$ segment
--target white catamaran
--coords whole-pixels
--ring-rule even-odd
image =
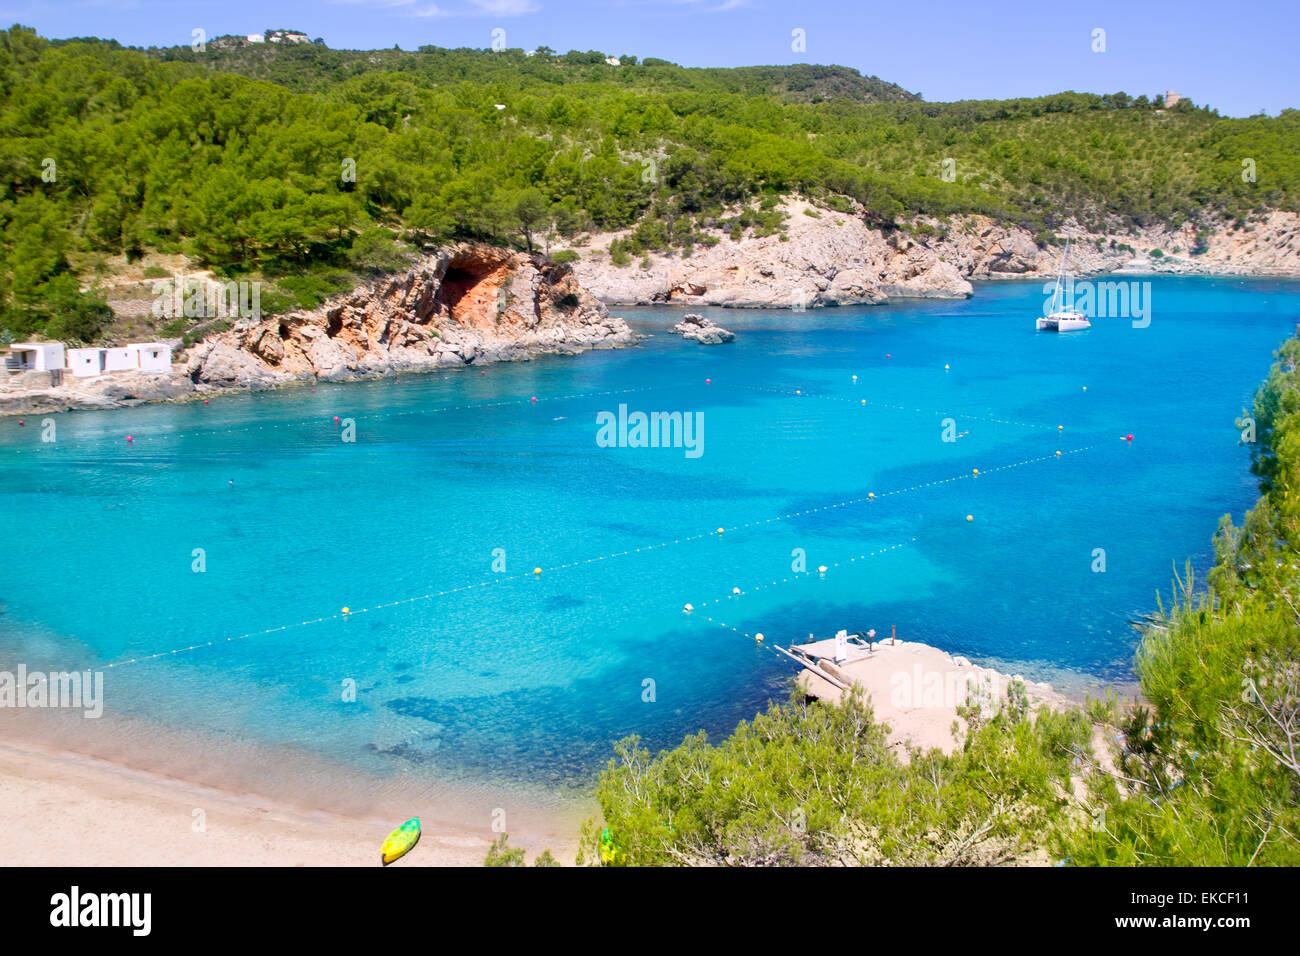
[[[1082,313],[1075,311],[1058,311],[1058,305],[1062,303],[1062,290],[1069,250],[1069,242],[1068,237],[1062,260],[1060,273],[1057,280],[1049,314],[1038,318],[1036,329],[1062,332],[1088,329],[1091,325],[1090,320]]]

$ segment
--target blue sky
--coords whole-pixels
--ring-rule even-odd
[[[1295,45],[1300,32],[1300,0],[1181,0],[1104,0],[1100,2],[895,0],[535,0],[302,0],[0,0],[0,22],[26,24],[51,37],[96,35],[137,46],[187,44],[195,27],[208,35],[260,32],[269,27],[298,28],[336,48],[416,47],[422,45],[489,47],[494,29],[503,29],[508,47],[600,50],[612,55],[658,56],[693,67],[805,62],[843,64],[896,83],[933,101],[1036,95],[1067,90],[1155,95],[1170,88],[1232,116],[1300,106],[1300,72]],[[792,51],[792,32],[804,30],[806,50]],[[1104,30],[1105,52],[1093,52],[1095,30]]]

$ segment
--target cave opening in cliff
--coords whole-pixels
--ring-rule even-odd
[[[480,310],[486,297],[495,298],[495,290],[481,284],[494,271],[491,263],[461,260],[449,265],[443,277],[436,299],[446,307],[453,320],[462,321],[468,319],[472,312]]]

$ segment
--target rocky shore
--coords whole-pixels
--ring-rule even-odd
[[[0,376],[0,415],[101,408],[201,397],[223,389],[265,389],[308,380],[337,381],[628,346],[638,339],[626,323],[607,312],[613,304],[805,309],[828,306],[878,304],[900,297],[961,298],[972,295],[971,280],[1052,279],[1060,267],[1061,245],[1039,241],[1022,227],[976,216],[917,220],[888,232],[868,226],[861,217],[798,198],[785,199],[786,222],[779,234],[733,240],[719,232],[715,246],[699,246],[688,259],[650,254],[639,264],[617,267],[608,254],[609,244],[623,234],[603,234],[579,247],[580,259],[571,266],[490,245],[465,243],[429,252],[405,271],[379,278],[312,310],[240,322],[192,347],[184,363],[165,374],[119,373],[52,386],[47,371]],[[1300,277],[1300,214],[1276,211],[1241,226],[1199,229],[1191,224],[1127,232],[1093,233],[1068,225],[1056,234],[1071,239],[1070,272],[1077,276],[1114,274]],[[725,329],[688,324],[675,330],[707,345],[729,340]]]
[[[203,396],[224,389],[263,390],[306,380],[340,381],[503,361],[527,360],[541,354],[573,354],[592,349],[620,348],[636,343],[636,334],[580,285],[571,268],[518,252],[483,244],[463,244],[428,253],[404,272],[377,279],[312,310],[247,320],[192,347],[185,363],[164,374],[120,373],[79,380],[67,375],[62,386],[51,387],[49,372],[29,372],[0,381],[0,412],[10,414],[112,407]]]
[[[577,250],[582,258],[573,266],[583,286],[606,304],[645,305],[668,303],[690,307],[793,308],[883,303],[899,297],[960,298],[972,295],[971,280],[1052,278],[1060,267],[1062,248],[1054,243],[1038,244],[1028,229],[979,216],[955,217],[949,222],[921,218],[889,233],[867,225],[860,217],[789,197],[782,205],[787,220],[779,234],[733,240],[718,230],[713,246],[697,246],[688,259],[649,253],[642,262],[620,267],[611,262],[608,245],[622,233],[598,236]],[[1300,276],[1300,215],[1288,212],[1274,212],[1244,227],[1198,230],[1188,222],[1176,229],[1150,228],[1134,232],[1093,233],[1069,224],[1056,235],[1071,238],[1070,271],[1077,276],[1113,273],[1264,276]]]

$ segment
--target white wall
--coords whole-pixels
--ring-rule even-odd
[[[127,347],[109,348],[104,350],[105,355],[104,364],[105,371],[117,371],[138,369],[138,356],[133,350]]]
[[[65,352],[63,344],[38,343],[34,367],[38,370],[52,370],[65,368]]]
[[[76,377],[88,377],[100,375],[104,370],[104,350],[99,348],[81,348],[68,350],[68,367]]]
[[[140,345],[127,346],[138,354],[138,367],[145,371],[169,371],[171,366],[171,350],[169,346],[157,343],[149,343]]]

